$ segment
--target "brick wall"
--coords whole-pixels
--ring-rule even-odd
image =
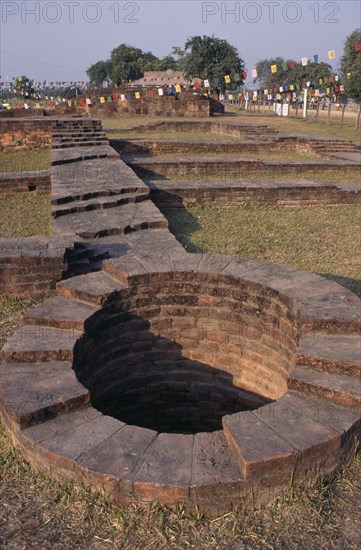
[[[1,139],[0,150],[11,150],[34,149],[51,145],[51,132],[52,120],[48,118],[41,119],[25,118],[19,119],[11,118],[9,119],[2,119],[0,123],[1,135]]]

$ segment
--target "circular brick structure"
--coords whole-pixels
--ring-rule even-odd
[[[45,278],[38,291],[52,296],[26,313],[23,324],[3,347],[0,368],[0,414],[6,430],[25,458],[34,466],[62,482],[89,483],[119,505],[146,504],[155,500],[171,506],[182,506],[214,514],[272,501],[294,482],[304,486],[333,475],[349,464],[359,449],[361,417],[360,356],[361,301],[354,294],[334,282],[314,274],[261,261],[187,253],[167,230],[167,221],[149,199],[149,190],[106,144],[98,144],[98,124],[83,125],[80,121],[57,121],[52,168],[53,236],[47,239],[23,239],[14,250],[13,242],[4,243],[9,250],[0,280],[8,293],[34,292],[33,279]],[[27,251],[33,241],[42,245],[38,252]],[[8,285],[10,276],[17,279],[18,286]],[[36,273],[28,276],[36,264]]]
[[[240,411],[256,409],[268,402],[277,399],[287,391],[287,377],[293,366],[298,338],[297,317],[289,302],[267,287],[261,287],[233,277],[222,277],[210,273],[202,275],[171,272],[162,276],[161,283],[157,274],[152,275],[146,283],[135,276],[130,287],[120,292],[105,305],[86,326],[84,334],[76,344],[74,367],[79,380],[89,389],[93,406],[104,413],[129,423],[163,432],[192,433],[214,431],[222,428],[222,416]]]

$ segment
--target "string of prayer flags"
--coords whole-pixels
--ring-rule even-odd
[[[303,57],[302,59],[301,57],[301,62],[302,66],[307,66],[308,64],[308,59],[307,57]]]
[[[328,53],[328,59],[332,60],[333,59],[335,58],[335,50],[329,50]]]
[[[271,73],[273,73],[273,74],[277,72],[277,65],[271,65]]]
[[[230,75],[226,75],[225,74],[224,79],[227,84],[231,82]]]

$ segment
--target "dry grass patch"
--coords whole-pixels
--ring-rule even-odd
[[[47,194],[39,195],[24,193],[14,198],[0,199],[0,237],[24,237],[38,235],[50,235],[52,230],[51,211],[50,196]]]
[[[0,152],[0,172],[13,172],[34,171],[50,169],[51,163],[51,147],[42,147],[42,148],[30,150],[10,151],[4,151]]]

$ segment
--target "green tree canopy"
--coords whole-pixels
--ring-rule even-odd
[[[361,51],[357,51],[355,47],[356,45],[361,43],[361,30],[357,29],[348,36],[345,41],[343,55],[341,59],[341,70],[346,77],[345,88],[345,92],[348,97],[354,100],[358,103],[361,103]],[[351,74],[351,76],[347,75]]]
[[[19,97],[28,98],[35,95],[35,91],[33,86],[33,82],[27,77],[23,75],[16,78],[14,84],[14,89]]]
[[[108,78],[109,68],[109,62],[99,61],[91,66],[87,71],[87,73],[90,79],[91,83],[98,86],[102,84],[102,82]]]
[[[332,67],[328,64],[323,62],[319,63],[309,63],[305,67],[300,63],[295,63],[294,68],[290,68],[292,60],[286,60],[280,56],[276,58],[265,59],[258,62],[256,66],[258,75],[257,80],[260,87],[271,89],[275,87],[283,86],[292,84],[299,85],[304,81],[316,82],[316,87],[321,86],[319,82],[321,78],[323,82],[327,82],[329,77],[332,73]],[[271,73],[271,65],[277,65],[277,72]]]
[[[219,79],[219,88],[225,88],[224,76],[238,74],[240,77],[239,84],[243,82],[242,72],[244,69],[244,62],[241,58],[236,48],[229,44],[226,40],[205,36],[195,36],[188,39],[185,46],[184,69],[186,76],[198,77],[204,79],[209,79],[212,84],[215,78]]]
[[[345,39],[344,46],[343,55],[341,59],[341,63],[340,67],[343,74],[345,75],[349,72],[351,72],[354,65],[361,55],[359,51],[356,51],[355,46],[356,44],[361,43],[361,29],[356,29]]]
[[[351,67],[351,76],[348,78],[346,78],[345,86],[345,90],[346,96],[352,99],[358,103],[361,103],[361,52],[358,52],[358,57]]]

